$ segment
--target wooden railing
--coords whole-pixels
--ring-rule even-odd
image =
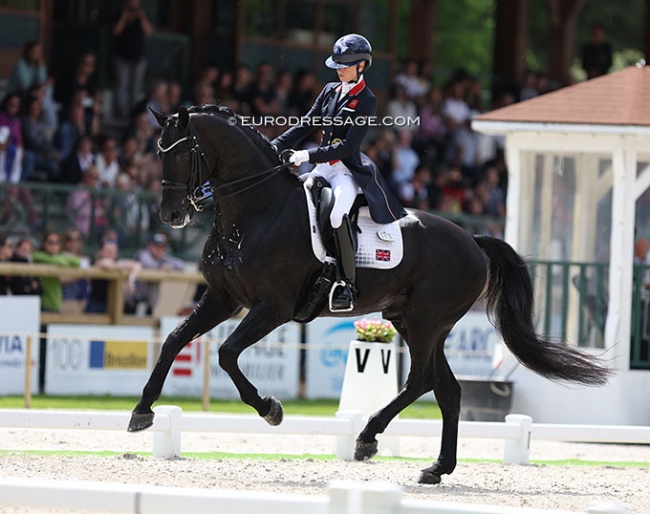
[[[48,312],[42,312],[41,317],[41,323],[114,324],[147,325],[157,325],[158,320],[149,316],[124,315],[124,297],[125,285],[129,277],[128,270],[108,270],[92,266],[87,268],[73,268],[42,264],[11,263],[0,263],[0,276],[66,277],[76,279],[104,279],[109,281],[107,314],[68,314]],[[133,274],[135,280],[147,282],[157,282],[176,281],[194,283],[204,283],[203,277],[199,272],[177,271],[164,271],[148,269],[142,269]]]

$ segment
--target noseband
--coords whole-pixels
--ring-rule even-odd
[[[205,189],[205,182],[202,176],[202,161],[206,164],[209,174],[209,165],[206,157],[200,146],[195,129],[190,121],[188,125],[188,135],[179,139],[166,148],[162,147],[160,138],[158,142],[158,149],[160,153],[166,153],[170,151],[182,142],[189,141],[192,145],[191,149],[192,159],[188,183],[163,179],[161,183],[162,190],[187,191],[187,198],[196,211],[201,212],[205,206],[198,203],[209,196]],[[221,190],[254,179],[260,179],[253,183],[222,196],[221,199],[228,198],[257,186],[271,178],[283,169],[289,167],[290,163],[283,163],[252,175],[224,182],[217,186],[211,186],[212,191]]]

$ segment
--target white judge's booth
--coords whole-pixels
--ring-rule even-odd
[[[473,120],[472,128],[482,134],[503,137],[508,174],[507,211],[505,238],[529,264],[535,287],[535,319],[538,332],[567,341],[603,358],[615,372],[608,385],[597,388],[557,384],[541,377],[517,364],[513,356],[509,354],[500,370],[513,382],[513,412],[532,416],[535,422],[650,425],[650,359],[648,352],[647,289],[643,286],[647,268],[634,263],[634,245],[637,238],[650,238],[650,112],[647,101],[650,96],[650,68],[639,66],[626,69],[481,115]]]

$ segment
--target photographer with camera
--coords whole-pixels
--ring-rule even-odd
[[[112,33],[114,40],[114,64],[117,83],[115,101],[118,115],[124,118],[128,117],[130,108],[135,104],[143,88],[144,80],[147,68],[147,62],[145,56],[145,39],[154,32],[153,26],[147,17],[145,10],[140,6],[140,0],[124,0],[121,15],[112,28]]]

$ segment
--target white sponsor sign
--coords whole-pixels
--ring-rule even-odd
[[[257,343],[243,352],[238,361],[239,366],[243,373],[258,390],[261,396],[272,395],[282,399],[298,398],[299,392],[299,366],[300,354],[298,346],[300,339],[300,327],[298,323],[290,322],[276,329]],[[214,398],[239,398],[239,394],[227,373],[218,364],[218,347],[235,329],[242,320],[230,318],[200,338],[189,343],[176,358],[164,385],[163,394],[195,397],[202,396],[206,341],[209,348],[209,382],[210,396]],[[161,317],[161,337],[165,338],[184,319],[179,317]]]
[[[118,396],[139,396],[148,378],[153,364],[153,332],[151,327],[125,327],[109,325],[96,325],[50,324],[48,328],[45,383],[45,394],[108,394]]]
[[[345,372],[349,346],[350,342],[356,340],[354,321],[364,318],[370,319],[381,318],[380,312],[366,316],[353,318],[318,318],[306,325],[306,342],[308,348],[306,362],[306,378],[305,391],[306,397],[310,399],[323,398],[340,398]],[[313,345],[315,349],[309,349],[309,345]]]
[[[1,296],[0,304],[0,395],[13,395],[24,394],[25,388],[25,379],[27,340],[28,334],[31,338],[32,345],[30,366],[31,372],[32,393],[38,392],[39,333],[40,321],[40,297],[34,296]]]

